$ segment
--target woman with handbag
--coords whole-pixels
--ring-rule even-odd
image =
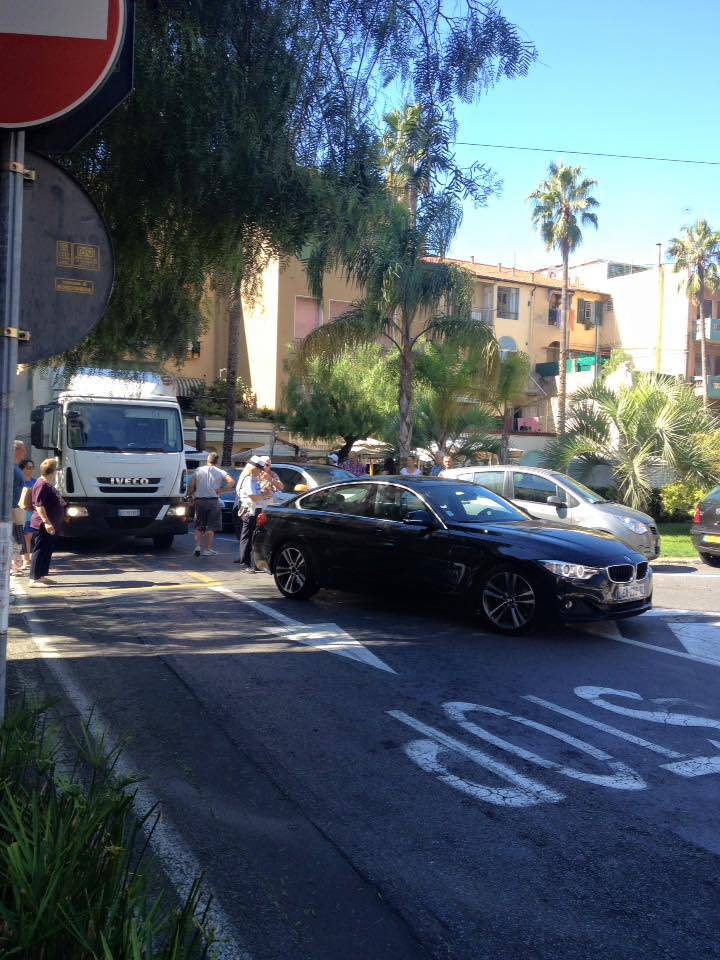
[[[47,576],[53,551],[64,520],[65,504],[55,488],[54,483],[57,467],[57,461],[54,457],[43,461],[40,466],[41,475],[32,488],[32,500],[33,512],[31,520],[32,536],[32,550],[29,586],[52,585],[56,583]]]

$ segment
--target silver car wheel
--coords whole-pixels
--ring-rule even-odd
[[[274,571],[275,579],[282,591],[288,595],[292,595],[302,592],[307,580],[307,563],[301,550],[293,546],[284,547],[275,562]]]
[[[490,622],[499,629],[507,631],[521,630],[534,619],[537,604],[535,592],[531,584],[523,575],[509,571],[503,571],[493,575],[485,582],[482,592],[482,604],[484,613]]]

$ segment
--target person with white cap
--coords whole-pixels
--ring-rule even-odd
[[[339,466],[339,458],[337,453],[330,453],[327,456],[328,465],[329,464],[332,466]]]
[[[253,454],[249,459],[237,482],[236,492],[239,502],[239,510],[238,515],[241,522],[241,528],[239,554],[234,562],[240,564],[243,571],[250,573],[256,572],[252,559],[252,538],[255,528],[258,514],[264,505],[272,500],[262,488],[261,481],[265,465],[265,458]]]

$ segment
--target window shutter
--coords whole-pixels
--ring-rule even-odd
[[[586,302],[582,299],[578,299],[577,304],[577,318],[579,323],[584,327],[586,326],[585,311],[586,306]]]
[[[316,299],[307,297],[297,296],[295,300],[294,335],[296,339],[302,339],[313,330],[320,325],[320,302]]]
[[[595,302],[595,326],[601,326],[603,321],[603,311],[604,305],[602,301]]]

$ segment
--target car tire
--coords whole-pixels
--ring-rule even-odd
[[[174,535],[169,534],[153,536],[153,542],[154,548],[158,551],[166,551],[170,549],[173,543]]]
[[[286,542],[279,546],[273,555],[272,570],[276,586],[286,598],[298,600],[309,599],[319,589],[313,574],[311,560],[306,547],[295,542]]]
[[[523,569],[507,565],[503,565],[494,568],[483,575],[479,583],[478,600],[478,612],[485,623],[495,631],[508,635],[516,635],[529,631],[541,621],[543,613],[540,588],[536,578]]]
[[[702,561],[710,566],[716,567],[720,566],[720,556],[712,554],[704,553],[700,553],[700,557]]]

